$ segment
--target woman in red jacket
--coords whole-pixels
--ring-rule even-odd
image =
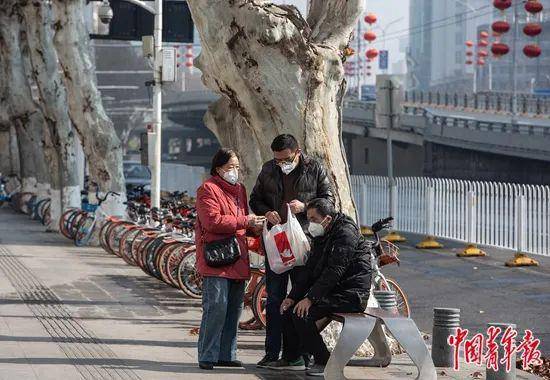
[[[236,360],[237,328],[242,308],[244,294],[245,282],[250,277],[249,260],[246,239],[246,228],[257,228],[263,225],[265,218],[248,213],[247,199],[245,187],[238,182],[239,161],[234,151],[226,149],[220,149],[213,158],[211,172],[212,177],[203,183],[197,191],[196,207],[198,216],[196,226],[196,243],[197,269],[203,277],[202,302],[203,311],[198,343],[198,359],[200,368],[210,370],[215,366],[241,367],[241,363]],[[221,267],[210,267],[205,260],[205,244],[229,238],[236,237],[240,250],[240,258],[233,264]]]

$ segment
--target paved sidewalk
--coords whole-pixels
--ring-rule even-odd
[[[179,292],[149,277],[139,269],[126,265],[123,261],[96,248],[77,248],[59,235],[44,232],[41,225],[4,207],[0,209],[0,380],[57,379],[213,379],[222,376],[226,379],[304,379],[302,374],[283,374],[267,370],[257,370],[254,365],[263,354],[263,332],[239,332],[239,357],[246,364],[244,369],[218,369],[207,373],[199,371],[196,365],[196,335],[191,335],[191,329],[199,326],[201,309],[199,302],[187,299]],[[356,366],[348,367],[345,374],[352,379],[413,379],[417,370],[406,356],[399,356],[387,369],[367,369]],[[472,379],[475,372],[480,371],[484,379],[484,371],[470,366],[458,374],[446,369],[438,371],[441,379]],[[521,375],[520,379],[535,378]]]

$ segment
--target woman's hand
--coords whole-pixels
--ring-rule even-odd
[[[247,217],[248,221],[248,227],[255,228],[257,228],[262,227],[266,219],[266,218],[262,216],[258,216],[253,214],[249,214]]]
[[[273,225],[276,225],[281,223],[282,221],[277,211],[270,211],[265,214],[266,219]]]

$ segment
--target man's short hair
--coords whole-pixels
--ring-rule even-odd
[[[274,139],[271,145],[271,150],[274,152],[278,152],[282,151],[286,149],[290,149],[292,151],[298,149],[298,143],[296,139],[293,135],[289,134],[281,134]]]
[[[323,217],[325,217],[328,215],[332,217],[336,214],[335,208],[332,202],[324,198],[316,198],[309,202],[308,203],[306,207],[307,210],[312,209],[316,209],[319,214]]]

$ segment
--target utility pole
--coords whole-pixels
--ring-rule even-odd
[[[513,2],[514,28],[513,32],[512,49],[512,113],[512,117],[511,122],[513,126],[518,123],[517,116],[517,73],[516,60],[518,32],[519,31],[518,8],[519,4],[523,4],[521,0]]]
[[[161,74],[162,64],[162,0],[155,0],[154,35],[154,76],[153,110],[154,140],[153,148],[154,150],[153,158],[151,165],[152,178],[151,183],[151,207],[155,207],[160,208],[161,169],[162,141],[162,72]]]
[[[359,102],[362,98],[361,80],[362,76],[362,64],[361,66],[362,60],[362,47],[361,43],[363,38],[361,25],[363,20],[361,15],[358,22],[357,29],[358,37],[357,35],[358,44],[357,59],[356,66],[357,94]]]

